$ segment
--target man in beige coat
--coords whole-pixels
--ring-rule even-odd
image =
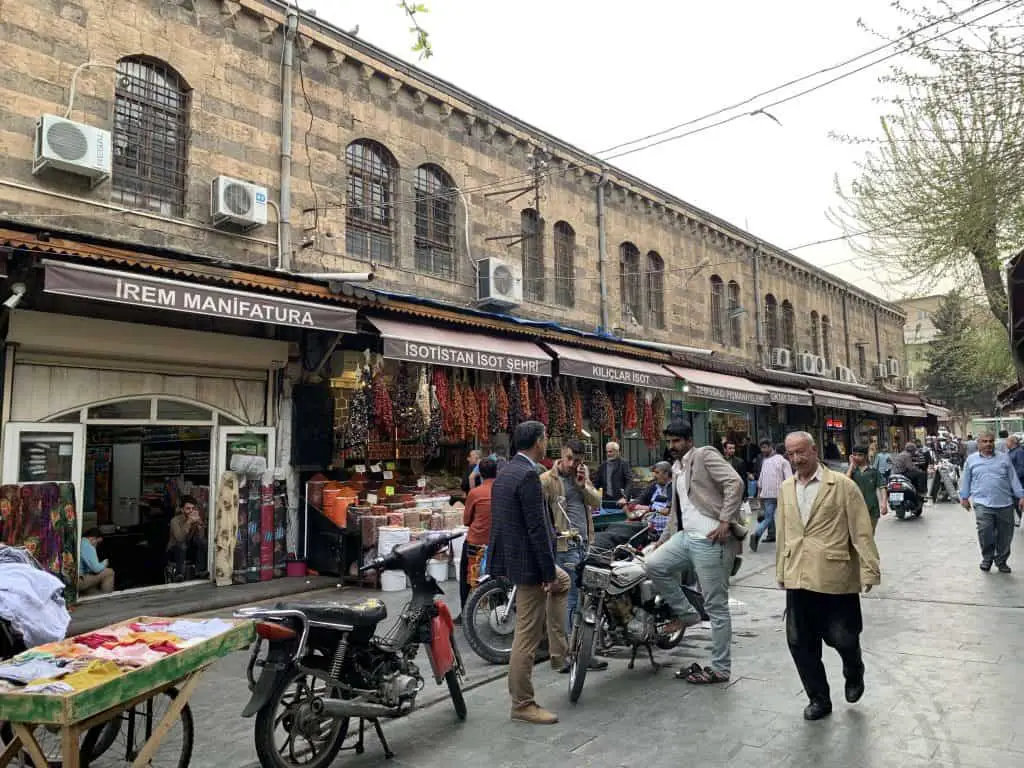
[[[862,619],[859,593],[880,583],[880,564],[868,510],[858,486],[847,477],[821,465],[813,438],[807,432],[795,432],[786,437],[786,451],[796,473],[780,487],[777,515],[777,580],[780,588],[786,589],[786,629],[788,645],[810,703],[803,712],[806,720],[818,720],[832,713],[829,685],[822,660],[822,642],[837,650],[843,661],[846,701],[856,703],[864,693],[864,668],[859,641]]]

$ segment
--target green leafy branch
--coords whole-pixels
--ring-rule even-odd
[[[412,48],[414,52],[418,53],[421,59],[430,58],[433,54],[432,45],[428,31],[423,28],[419,22],[418,16],[430,12],[425,4],[400,0],[398,7],[404,11],[413,25],[409,31],[415,35],[416,40]]]

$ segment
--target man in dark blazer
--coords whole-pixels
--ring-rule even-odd
[[[551,664],[559,672],[564,667],[567,648],[565,625],[570,578],[555,562],[555,538],[545,504],[540,477],[540,461],[545,455],[547,440],[545,425],[536,421],[527,421],[516,427],[513,436],[514,456],[499,474],[492,487],[491,508],[492,520],[488,558],[490,575],[507,577],[516,586],[516,625],[508,675],[508,686],[512,701],[511,719],[536,724],[555,724],[558,720],[557,715],[538,706],[534,698],[532,673],[536,651],[547,626]]]

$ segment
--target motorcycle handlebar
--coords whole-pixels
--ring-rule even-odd
[[[389,570],[388,566],[392,556],[390,553],[385,556],[378,556],[374,560],[358,569],[359,574],[375,570]],[[429,535],[428,539],[434,543],[441,543],[442,539],[445,545],[449,544],[456,539],[465,535],[465,532],[440,532]]]

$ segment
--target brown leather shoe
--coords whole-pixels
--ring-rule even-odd
[[[540,707],[535,703],[531,703],[521,707],[511,709],[511,719],[537,725],[549,725],[558,723],[558,716],[554,713]]]

